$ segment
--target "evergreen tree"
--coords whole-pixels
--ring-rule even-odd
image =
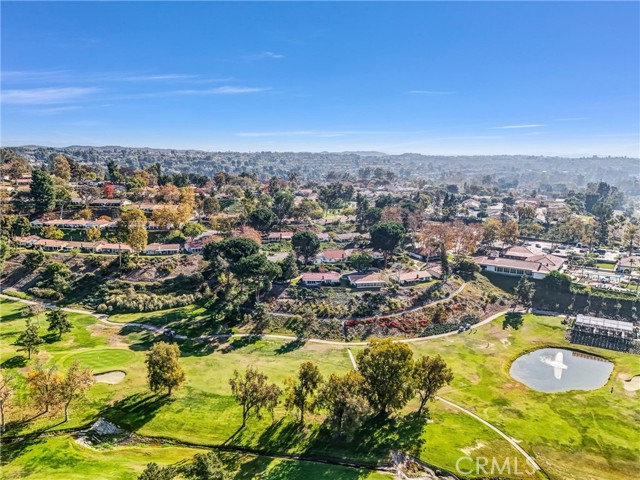
[[[34,203],[34,212],[39,215],[52,210],[54,207],[55,194],[54,183],[50,175],[42,169],[35,169],[32,173],[32,180],[30,186],[30,193]]]

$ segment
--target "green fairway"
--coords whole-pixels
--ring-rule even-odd
[[[417,407],[415,401],[387,423],[367,422],[350,442],[332,439],[320,427],[322,415],[309,415],[306,429],[300,429],[280,404],[276,409],[273,421],[269,415],[261,420],[250,417],[246,428],[240,431],[241,409],[232,398],[228,382],[234,371],[253,365],[282,387],[306,359],[317,363],[324,377],[353,368],[344,346],[310,343],[300,346],[283,340],[236,338],[225,344],[188,342],[180,343],[187,384],[170,398],[150,394],[146,386],[144,352],[157,338],[150,333],[103,326],[89,315],[70,314],[75,328],[61,340],[43,344],[38,360],[65,368],[76,359],[96,373],[119,369],[128,374],[122,383],[115,385],[97,384],[91,388],[87,400],[72,407],[70,422],[64,424],[56,411],[25,424],[11,423],[17,417],[35,415],[22,392],[17,395],[8,416],[11,435],[84,426],[101,416],[142,435],[210,446],[223,445],[250,448],[265,454],[293,453],[336,457],[374,464],[386,461],[391,449],[406,450],[439,467],[455,470],[456,461],[462,456],[509,458],[524,461],[518,452],[498,434],[471,417],[438,401],[429,403],[429,420],[417,420],[409,414]],[[516,331],[501,319],[466,333],[409,345],[418,354],[441,354],[456,374],[452,385],[442,390],[441,395],[477,414],[517,440],[553,478],[575,477],[619,480],[630,478],[640,459],[640,433],[637,414],[637,392],[625,391],[621,380],[640,373],[640,357],[586,347],[579,349],[606,357],[616,365],[608,384],[597,391],[550,394],[537,393],[513,380],[508,373],[510,363],[523,352],[542,346],[567,346],[560,318],[528,315]],[[333,476],[337,478],[365,478],[352,473],[316,471],[319,465],[280,461],[260,457],[242,466],[249,479],[250,466],[270,472],[268,478],[293,478]],[[23,374],[36,361],[18,363],[11,360],[21,355],[11,343],[24,326],[19,302],[2,302],[3,361]],[[136,464],[135,449],[122,454],[123,475],[104,478],[131,478],[128,468],[141,469],[148,460]],[[37,446],[9,459],[9,468],[24,468],[27,452],[39,455]],[[86,476],[50,478],[91,478],[90,472]],[[41,334],[46,334],[46,323],[42,321]],[[364,347],[350,347],[355,354]],[[72,444],[72,453],[81,447]]]
[[[33,441],[28,441],[5,447],[3,453],[6,463],[3,467],[3,478],[12,479],[27,478],[31,480],[77,480],[93,478],[103,480],[134,480],[148,463],[154,462],[160,465],[171,465],[180,464],[190,459],[197,453],[205,453],[207,450],[174,446],[141,445],[107,448],[96,450],[80,446],[69,435]],[[234,473],[233,478],[240,480],[259,478],[267,478],[276,480],[329,478],[333,480],[375,480],[392,479],[390,475],[353,468],[300,461],[275,459],[269,457],[223,453],[222,457]]]
[[[521,446],[534,455],[543,468],[555,478],[571,478],[628,479],[634,475],[640,462],[640,435],[637,392],[624,391],[622,379],[640,373],[640,356],[587,347],[577,346],[580,350],[602,356],[614,362],[614,370],[607,385],[596,391],[576,391],[552,394],[536,392],[513,380],[508,373],[511,362],[523,352],[543,346],[568,346],[559,317],[526,315],[520,329],[503,328],[503,317],[480,329],[453,337],[412,345],[417,353],[442,355],[455,372],[454,384],[442,390],[441,395],[468,408],[521,442]]]

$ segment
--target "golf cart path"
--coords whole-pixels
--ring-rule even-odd
[[[534,460],[517,442],[493,425],[465,408],[441,397],[436,395],[437,399],[448,405],[461,411],[487,426],[498,434],[514,447],[536,470],[541,470],[540,466]],[[103,324],[114,327],[121,328],[126,326],[139,328],[159,333],[163,333],[166,329],[147,324],[134,322],[124,323],[113,322],[108,319],[108,315],[95,313],[87,310],[62,307],[62,310],[67,312],[91,315]],[[307,342],[342,346],[346,347],[351,362],[355,370],[359,370],[354,356],[349,346],[366,346],[369,342],[343,342],[318,339],[308,339]],[[456,330],[442,334],[425,337],[397,340],[397,342],[408,343],[415,343],[459,334]],[[31,305],[36,304],[43,305],[48,308],[56,308],[55,302],[38,302],[2,294],[0,294],[0,298],[16,301]],[[198,337],[193,340],[198,340],[255,336],[251,334],[218,334]],[[472,329],[482,326],[494,320],[510,310],[505,309],[490,316],[478,323],[471,326]],[[265,334],[260,336],[265,338],[280,339],[293,341],[298,338],[294,336]],[[185,340],[189,337],[183,335],[176,335],[172,338]]]
[[[522,454],[532,467],[539,471],[541,468],[533,458],[511,437],[510,437],[493,425],[465,408],[446,399],[436,395],[437,399],[446,404],[461,411],[487,426],[502,437],[513,446],[516,450]]]
[[[83,314],[92,316],[105,325],[118,328],[129,327],[138,328],[157,333],[164,333],[168,329],[148,324],[135,322],[116,322],[110,321],[108,315],[96,313],[88,310],[61,307],[62,310],[71,313]],[[244,333],[231,333],[227,334],[213,334],[190,338],[184,335],[175,334],[172,338],[179,340],[192,340],[196,341],[220,339],[235,337],[252,337],[257,335]],[[349,347],[352,346],[367,346],[369,342],[354,342],[338,341],[310,338],[305,341],[312,343]],[[456,330],[446,333],[422,337],[395,340],[396,342],[407,343],[416,343],[460,334]],[[0,294],[0,298],[21,302],[30,305],[39,304],[49,309],[58,307],[54,302],[39,302],[3,294]],[[498,312],[471,326],[471,330],[489,323],[509,311],[509,308]],[[264,338],[294,341],[298,338],[290,335],[267,334],[258,335]],[[465,287],[463,285],[459,290]]]
[[[536,462],[514,439],[510,437],[493,425],[467,409],[442,397],[436,395],[435,398],[448,405],[459,410],[485,425],[498,434],[510,444],[520,453],[524,456],[524,457],[535,470],[541,470],[540,466]],[[348,353],[353,366],[354,370],[358,372],[358,366],[350,348],[347,348]]]

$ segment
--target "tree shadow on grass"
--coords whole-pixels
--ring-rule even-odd
[[[238,349],[254,344],[259,341],[261,337],[258,335],[248,335],[250,336],[236,337],[220,352],[224,353],[230,353]]]
[[[361,457],[382,459],[387,457],[391,450],[400,450],[418,457],[425,443],[423,432],[429,418],[428,414],[419,415],[414,412],[407,415],[385,419],[374,417],[370,419],[356,432],[352,441],[352,447]]]
[[[335,480],[354,480],[366,478],[371,472],[370,470],[344,466],[339,466],[312,462],[289,460],[281,460],[267,472],[269,480],[288,480],[294,478],[305,478]]]
[[[23,355],[16,355],[11,357],[0,364],[0,368],[6,369],[17,368],[21,368],[27,366],[27,357]]]
[[[219,347],[219,342],[215,339],[203,339],[201,340],[190,340],[178,341],[177,343],[180,349],[181,355],[182,357],[197,356],[206,356],[216,351]]]
[[[303,347],[306,343],[306,340],[297,338],[297,339],[291,341],[287,343],[282,345],[275,350],[275,353],[279,355],[289,353]]]
[[[515,330],[517,330],[522,326],[524,321],[524,315],[520,312],[508,312],[505,316],[502,326],[503,329],[512,328]]]
[[[0,322],[5,323],[3,322],[8,322],[16,320],[23,318],[26,318],[24,314],[20,311],[16,311],[9,314],[3,313],[0,317]]]
[[[0,457],[0,465],[7,465],[22,455],[26,451],[42,443],[45,440],[37,438],[26,438],[25,440],[9,442],[3,440],[2,445],[2,454]],[[26,479],[31,472],[25,469],[24,468],[21,473]]]
[[[153,419],[161,408],[172,403],[174,398],[163,395],[157,395],[149,393],[136,393],[101,409],[100,415],[117,425],[134,432]]]

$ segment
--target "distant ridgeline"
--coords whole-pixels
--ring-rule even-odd
[[[165,173],[198,173],[210,176],[221,170],[231,173],[254,173],[263,179],[276,175],[286,177],[290,172],[311,180],[351,180],[373,178],[376,168],[391,171],[400,179],[420,178],[436,182],[461,184],[465,182],[473,182],[486,185],[492,183],[502,188],[523,187],[538,188],[542,191],[559,191],[583,187],[589,182],[604,181],[614,184],[627,194],[640,194],[639,160],[625,157],[596,157],[574,158],[515,155],[469,156],[435,156],[410,153],[390,155],[379,152],[323,152],[319,153],[299,152],[210,152],[195,150],[185,150],[120,147],[116,146],[96,147],[74,146],[57,148],[34,146],[11,147],[11,149],[33,162],[47,162],[54,154],[63,154],[79,162],[104,166],[109,160],[135,169],[144,168],[158,162]]]

